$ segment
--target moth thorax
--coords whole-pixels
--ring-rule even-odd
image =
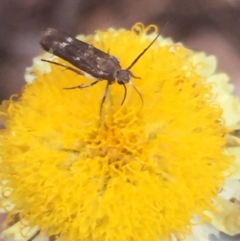
[[[129,83],[130,80],[132,75],[131,76],[131,72],[128,70],[120,70],[116,71],[114,75],[115,79],[118,84],[122,84]]]

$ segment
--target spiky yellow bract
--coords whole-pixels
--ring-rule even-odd
[[[224,152],[227,130],[221,116],[223,112],[212,96],[212,85],[205,82],[205,77],[198,74],[197,67],[191,60],[194,53],[178,44],[160,38],[142,57],[132,69],[133,74],[142,78],[132,80],[143,96],[144,104],[133,87],[127,84],[127,96],[124,104],[120,106],[123,96],[123,87],[117,84],[111,85],[101,114],[99,113],[101,100],[105,89],[106,80],[88,89],[65,90],[64,88],[91,82],[87,77],[79,76],[58,66],[51,65],[51,71],[44,73],[35,68],[36,81],[26,86],[19,101],[12,102],[7,110],[8,117],[6,128],[2,133],[4,141],[0,147],[0,153],[2,160],[0,164],[1,170],[2,187],[3,198],[15,205],[8,211],[11,217],[18,213],[20,217],[28,220],[28,226],[38,226],[40,230],[50,235],[58,235],[62,240],[101,241],[148,241],[167,240],[171,234],[189,232],[190,220],[196,213],[204,218],[203,211],[213,210],[212,202],[224,180],[224,172],[233,160]],[[151,34],[147,34],[152,26],[144,28],[138,23],[131,31],[110,29],[85,38],[90,44],[119,58],[123,68],[127,68],[139,53],[149,44],[156,34],[156,30]]]

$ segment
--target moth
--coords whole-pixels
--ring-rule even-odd
[[[116,82],[124,87],[124,95],[121,104],[122,106],[126,98],[127,92],[126,84],[131,84],[136,91],[139,95],[143,103],[142,95],[134,85],[131,80],[133,78],[141,79],[135,76],[131,71],[131,69],[138,61],[144,54],[153,44],[157,39],[160,35],[160,32],[153,40],[133,61],[126,69],[122,68],[118,59],[111,55],[98,49],[93,46],[68,35],[56,29],[48,28],[43,34],[41,39],[40,44],[44,50],[49,52],[57,56],[70,63],[73,66],[68,66],[61,63],[56,62],[44,59],[42,61],[57,65],[81,75],[85,76],[90,75],[96,80],[88,84],[83,84],[63,89],[70,89],[85,88],[90,87],[98,83],[103,80],[107,81],[103,97],[101,101],[100,112],[101,114],[102,108],[109,90],[109,86]]]

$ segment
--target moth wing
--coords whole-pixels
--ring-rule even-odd
[[[74,66],[98,79],[113,80],[115,72],[121,68],[120,64],[117,58],[114,57],[82,41],[72,37],[70,37],[64,33],[55,29],[50,28],[45,31],[40,42],[40,43],[44,50],[48,51],[61,58],[65,60]]]

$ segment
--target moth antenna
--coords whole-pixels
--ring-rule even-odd
[[[163,31],[166,26],[168,23],[169,22],[166,22],[163,27],[162,31],[158,34],[150,44],[140,53],[130,65],[127,69],[128,70],[130,70],[138,61],[145,53],[154,43],[158,38]]]
[[[106,97],[108,93],[109,87],[109,83],[107,80],[107,83],[103,97],[101,102],[100,109],[100,116],[101,116],[103,105],[105,101]]]
[[[127,93],[127,89],[125,84],[124,83],[122,84],[124,88],[124,95],[123,99],[121,103],[121,105],[123,105],[125,101]]]
[[[139,54],[127,69],[128,70],[130,70],[137,62],[144,54],[154,43],[160,35],[160,32],[149,45]]]
[[[143,107],[144,103],[144,101],[141,93],[133,83],[134,82],[129,82],[129,83],[134,89],[138,94],[140,96],[142,104],[142,105],[141,109]]]

